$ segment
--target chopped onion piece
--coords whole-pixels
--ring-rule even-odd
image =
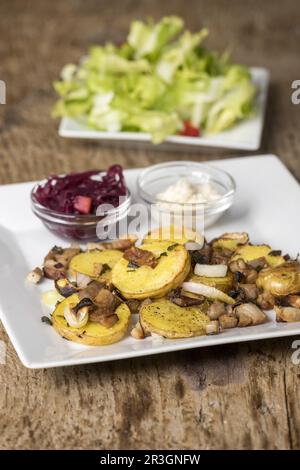
[[[199,276],[210,277],[225,277],[227,273],[228,267],[222,264],[210,265],[196,263],[194,270],[194,273]]]
[[[70,305],[67,305],[64,309],[64,317],[68,324],[70,326],[74,328],[81,328],[87,324],[89,316],[88,313],[88,308],[86,307],[81,308],[76,314],[72,309]]]
[[[182,288],[187,291],[195,294],[202,295],[208,298],[221,301],[230,304],[234,304],[235,300],[234,299],[223,292],[215,288],[201,283],[195,282],[185,282],[182,284]]]
[[[84,288],[90,283],[92,279],[88,276],[84,274],[80,273],[76,273],[76,278],[77,286],[80,288]]]
[[[201,250],[204,244],[204,237],[202,242],[190,241],[186,242],[185,245],[186,250],[190,251],[194,251]]]

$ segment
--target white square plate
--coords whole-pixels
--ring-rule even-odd
[[[25,284],[25,277],[32,268],[40,264],[44,256],[53,245],[63,243],[60,239],[49,233],[31,212],[29,201],[29,195],[32,183],[0,186],[0,199],[1,203],[0,224],[0,317],[21,360],[25,366],[32,368],[43,368],[114,360],[199,347],[300,334],[300,323],[276,323],[272,312],[266,324],[252,327],[227,330],[219,335],[175,340],[146,338],[142,341],[134,340],[129,334],[120,342],[109,346],[95,347],[82,346],[62,339],[52,328],[40,321],[43,311],[40,300],[41,290],[51,289],[53,284],[47,281],[39,287]],[[300,202],[300,186],[280,161],[276,157],[267,155],[246,158],[215,161],[214,165],[230,172],[237,182],[237,191],[235,203],[231,208],[206,235],[210,239],[225,231],[248,231],[253,243],[265,242],[294,256],[299,250],[300,221],[297,215]],[[125,175],[128,186],[136,199],[136,180],[139,170],[126,170]]]
[[[258,93],[256,101],[257,112],[253,117],[241,122],[230,129],[215,135],[199,137],[187,137],[178,135],[174,135],[167,138],[166,142],[177,144],[181,144],[196,146],[204,146],[225,148],[249,150],[257,150],[260,146],[266,104],[269,79],[269,74],[266,69],[253,67],[251,71],[253,81],[258,89]],[[59,136],[69,138],[94,139],[116,141],[149,142],[151,139],[148,134],[140,132],[115,132],[97,131],[83,125],[77,120],[69,118],[63,118],[60,123]]]

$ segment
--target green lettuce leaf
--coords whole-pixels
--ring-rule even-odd
[[[129,45],[133,48],[135,57],[136,58],[154,55],[158,54],[165,45],[183,29],[183,22],[181,18],[174,16],[169,17],[165,17],[159,22],[155,24],[151,23],[152,22],[145,23],[141,21],[133,21],[130,30],[127,40]]]

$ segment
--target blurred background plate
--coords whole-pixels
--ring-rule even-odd
[[[189,137],[178,135],[168,137],[166,141],[173,144],[195,146],[202,146],[234,149],[249,150],[258,150],[260,146],[267,98],[267,93],[269,81],[269,72],[264,68],[251,67],[252,80],[258,89],[258,94],[256,100],[257,111],[253,117],[242,122],[234,126],[229,130],[213,135],[198,137]],[[97,139],[106,141],[149,142],[151,137],[148,134],[140,132],[116,132],[98,131],[90,128],[82,124],[77,120],[69,118],[62,118],[59,129],[59,136],[67,138],[90,139]]]

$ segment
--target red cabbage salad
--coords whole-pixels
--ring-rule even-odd
[[[93,170],[77,173],[72,173],[65,175],[52,175],[44,182],[37,187],[34,193],[36,199],[38,203],[47,208],[63,214],[95,214],[98,206],[102,204],[110,204],[115,207],[119,206],[119,197],[127,195],[127,190],[123,173],[123,168],[116,164],[109,167],[105,174],[99,170]]]

